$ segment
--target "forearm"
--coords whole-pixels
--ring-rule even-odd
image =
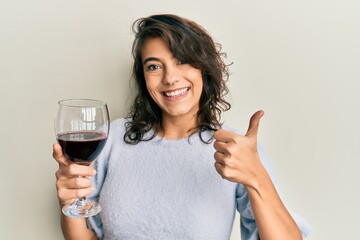
[[[95,240],[98,238],[97,237],[93,231],[87,228],[86,221],[86,219],[82,218],[71,218],[66,216],[62,214],[61,217],[61,226],[64,237],[67,240]]]
[[[268,174],[264,168],[253,186],[247,188],[248,193],[258,228],[260,237],[261,240],[298,240],[302,239],[301,232],[293,219],[285,207],[280,198]]]

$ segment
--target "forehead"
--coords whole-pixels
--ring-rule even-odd
[[[173,55],[171,51],[165,42],[165,41],[160,38],[150,38],[146,40],[145,41],[141,50],[142,61],[143,59],[150,57],[172,57]]]

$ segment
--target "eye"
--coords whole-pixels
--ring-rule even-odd
[[[152,65],[148,65],[146,68],[147,71],[154,71],[158,69],[162,69],[161,68],[160,66],[155,64],[150,64]]]

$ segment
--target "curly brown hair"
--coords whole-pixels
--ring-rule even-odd
[[[220,121],[222,112],[230,109],[231,105],[223,97],[229,92],[226,83],[229,77],[227,66],[222,59],[227,55],[221,52],[221,45],[214,42],[212,38],[203,27],[192,21],[175,15],[167,14],[155,15],[136,20],[133,25],[133,30],[135,37],[132,48],[132,52],[134,60],[133,69],[133,75],[136,87],[138,92],[132,105],[128,117],[129,121],[126,124],[126,132],[124,136],[124,141],[131,144],[136,144],[142,141],[147,141],[153,139],[162,129],[162,112],[160,108],[151,97],[146,87],[141,53],[145,40],[152,38],[161,38],[167,45],[176,58],[202,71],[203,87],[199,105],[199,110],[197,114],[197,132],[199,132],[201,140],[205,143],[210,143],[211,139],[204,140],[201,133],[207,130],[215,130],[221,127]],[[145,134],[151,130],[154,132],[150,136]]]

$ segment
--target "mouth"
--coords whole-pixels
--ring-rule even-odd
[[[163,91],[162,93],[165,97],[170,98],[177,98],[183,96],[189,91],[190,87],[184,87],[186,88],[182,88],[170,91]]]

